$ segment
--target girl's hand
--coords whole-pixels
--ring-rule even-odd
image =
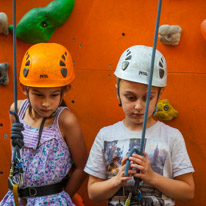
[[[118,173],[114,178],[117,184],[118,185],[122,187],[123,186],[125,186],[127,181],[133,178],[130,176],[126,177],[125,174],[125,166],[126,162],[128,159],[127,155],[121,162],[121,168],[120,168]],[[134,171],[129,170],[128,173],[130,174],[134,173]]]
[[[154,172],[151,167],[149,157],[148,159],[148,154],[145,152],[143,152],[143,156],[137,154],[133,154],[132,157],[129,157],[130,162],[131,160],[130,165],[131,167],[136,169],[140,171],[138,172],[140,173],[136,172],[132,175],[141,179],[145,182],[149,184],[152,182],[154,176]]]

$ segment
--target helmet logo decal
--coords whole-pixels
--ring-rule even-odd
[[[43,78],[48,78],[48,75],[46,74],[42,74],[41,76],[40,74],[40,79]]]
[[[64,78],[65,77],[67,76],[67,69],[66,68],[62,68],[61,71],[61,72]]]
[[[139,71],[139,76],[144,75],[144,76],[148,76],[148,73],[144,71]]]
[[[28,68],[24,68],[23,71],[24,78],[25,77],[27,77],[29,70]]]

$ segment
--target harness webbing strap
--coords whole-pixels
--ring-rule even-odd
[[[14,184],[16,185],[13,185],[13,194],[14,198],[15,206],[19,206],[18,195],[18,184]]]

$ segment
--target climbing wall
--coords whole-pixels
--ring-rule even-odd
[[[56,42],[65,45],[69,50],[73,58],[76,77],[71,90],[65,100],[71,109],[75,112],[79,119],[84,135],[88,150],[89,151],[96,135],[99,129],[104,126],[111,124],[123,118],[122,110],[118,106],[115,89],[115,79],[113,73],[120,55],[126,48],[136,44],[144,44],[149,46],[153,45],[158,0],[131,0],[127,1],[95,0],[76,0],[73,12],[65,24],[58,28],[48,42]],[[177,118],[166,123],[179,129],[184,136],[189,155],[195,169],[194,177],[196,186],[195,199],[188,203],[184,203],[177,201],[177,206],[190,205],[205,205],[206,165],[205,161],[206,155],[206,131],[205,127],[206,101],[205,95],[206,83],[206,41],[203,37],[200,30],[200,24],[206,17],[206,0],[183,0],[179,1],[173,0],[163,0],[160,24],[179,25],[182,29],[182,34],[180,42],[177,46],[168,46],[157,40],[157,47],[166,57],[168,68],[168,85],[162,98],[167,98],[179,113]],[[0,63],[6,62],[10,65],[8,74],[10,81],[7,86],[0,86],[0,181],[1,185],[0,194],[0,199],[4,196],[7,191],[7,181],[11,156],[9,134],[10,136],[10,124],[8,116],[8,111],[13,99],[13,54],[12,50],[13,44],[11,34],[7,35],[0,34]],[[17,2],[17,24],[26,12],[33,8],[46,6],[51,0],[22,0]],[[24,53],[32,44],[17,40],[17,71],[18,75],[22,57]],[[5,12],[8,16],[10,26],[12,23],[12,1],[0,1],[0,12]],[[79,193],[83,198],[86,206],[92,206],[98,204],[89,200],[87,192],[87,179],[80,188]],[[20,88],[18,84],[18,99],[26,98],[21,93]],[[97,205],[107,205],[103,201]]]

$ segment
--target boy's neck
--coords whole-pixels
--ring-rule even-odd
[[[125,126],[126,127],[130,130],[135,131],[142,131],[143,127],[143,123],[136,123],[132,124],[127,122],[125,118],[123,121],[123,122]],[[151,117],[151,119],[150,117],[147,121],[147,127],[145,128],[149,128],[153,126],[157,121]]]

